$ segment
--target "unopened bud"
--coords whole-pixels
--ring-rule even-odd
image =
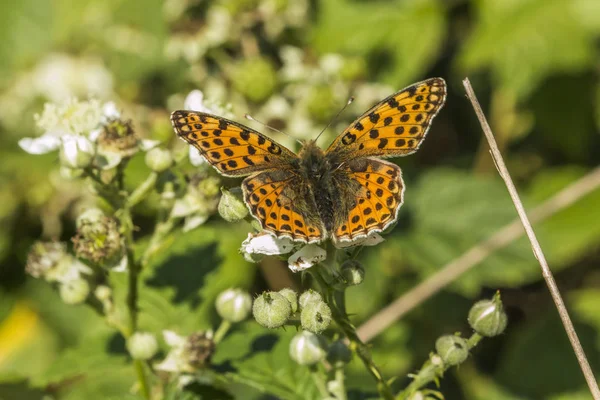
[[[292,359],[301,365],[309,366],[317,363],[324,359],[326,354],[323,341],[316,335],[310,332],[304,331],[298,334],[291,340],[289,353]]]
[[[64,282],[60,286],[59,291],[61,299],[67,304],[71,304],[71,305],[83,303],[86,299],[90,291],[90,287],[88,283],[85,279],[76,279]]]
[[[322,302],[322,296],[317,292],[311,289],[307,290],[308,291],[303,292],[299,299],[299,305],[301,309],[305,308],[308,304],[315,302]]]
[[[491,300],[483,300],[474,304],[469,313],[468,318],[469,323],[474,330],[479,334],[483,336],[490,337],[501,334],[505,329],[507,325],[507,316],[505,312],[498,292]]]
[[[169,150],[157,147],[155,147],[147,152],[145,156],[145,162],[148,167],[153,171],[159,173],[165,171],[173,165],[173,158]]]
[[[218,211],[222,218],[229,222],[234,222],[245,218],[248,214],[248,209],[242,198],[241,192],[237,190],[228,190],[221,188],[222,194],[218,206]]]
[[[320,333],[326,329],[330,325],[332,317],[331,308],[323,301],[318,302],[313,302],[309,303],[304,307],[302,308],[301,317],[301,326],[306,330],[315,333]]]
[[[341,269],[341,275],[346,285],[350,286],[357,285],[361,284],[363,282],[365,273],[364,269],[361,264],[361,263],[355,260],[347,260],[342,264]]]
[[[277,328],[285,324],[291,314],[291,306],[289,301],[285,297],[278,293],[274,292],[265,292],[255,299],[253,306],[253,313],[254,317],[259,324],[270,329]]]
[[[235,322],[239,322],[247,318],[252,307],[252,298],[248,293],[240,289],[229,289],[224,291],[217,297],[216,304],[216,308],[218,313],[224,320],[235,323]]]
[[[132,358],[138,360],[147,360],[153,357],[156,353],[158,349],[158,343],[156,338],[153,334],[146,332],[137,332],[127,339],[126,346]]]
[[[436,351],[442,359],[446,365],[451,366],[457,365],[463,362],[467,359],[469,352],[467,341],[463,338],[455,335],[446,335],[439,338],[438,339],[435,344]]]
[[[297,293],[293,290],[289,288],[285,288],[277,292],[283,296],[290,302],[292,313],[296,313],[298,310],[298,298]]]

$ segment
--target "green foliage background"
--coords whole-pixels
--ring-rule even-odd
[[[527,207],[532,208],[596,167],[600,161],[600,49],[600,2],[593,0],[444,0],[386,1],[334,0],[307,1],[277,0],[80,0],[13,0],[0,3],[0,386],[0,399],[38,399],[48,392],[61,399],[125,398],[135,380],[122,339],[86,306],[66,306],[48,284],[25,276],[23,269],[28,248],[39,237],[68,240],[74,233],[74,217],[90,197],[80,184],[59,178],[57,155],[30,156],[17,147],[18,139],[35,134],[33,117],[46,101],[62,101],[72,96],[115,100],[143,137],[158,139],[178,151],[187,151],[173,136],[167,116],[196,87],[217,101],[231,104],[235,116],[250,113],[304,138],[314,137],[351,93],[358,99],[328,133],[330,139],[371,103],[406,85],[430,76],[444,76],[449,86],[449,97],[423,146],[415,156],[399,160],[407,182],[406,200],[399,223],[384,243],[360,254],[366,268],[366,282],[350,290],[348,307],[357,325],[447,263],[515,218],[515,211],[489,157],[479,127],[460,83],[468,74],[484,106]],[[404,376],[422,365],[438,336],[455,331],[470,332],[465,318],[471,303],[499,288],[509,313],[509,328],[503,336],[485,341],[465,364],[445,376],[440,386],[447,399],[587,399],[589,394],[527,241],[522,238],[486,260],[383,332],[372,344],[373,355],[386,376]],[[250,228],[246,223],[227,224],[216,215],[204,225],[189,233],[176,232],[167,248],[142,275],[140,328],[159,334],[165,328],[185,334],[215,327],[214,297],[222,290],[235,285],[256,292],[301,283],[283,264],[247,264],[237,250]],[[600,372],[600,251],[600,189],[535,226],[594,369]],[[214,359],[238,384],[216,392],[200,386],[189,398],[264,398],[265,391],[280,399],[312,398],[316,391],[306,371],[294,365],[286,353],[293,331],[268,332],[250,321],[240,326],[220,345]],[[348,381],[354,398],[368,398],[373,384],[357,361],[352,362]],[[156,199],[149,199],[136,209],[137,234],[143,241],[152,225]],[[141,158],[133,160],[127,172],[132,188],[148,171]],[[277,116],[268,105],[274,98],[286,100],[290,107]],[[327,54],[333,53],[344,66],[328,74]],[[285,61],[282,53],[291,46],[300,50],[298,61]],[[231,19],[229,25],[215,19],[214,9]],[[405,386],[408,378],[400,378],[394,385]],[[290,66],[301,72],[290,79]]]

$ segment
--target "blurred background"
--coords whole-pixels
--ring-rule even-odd
[[[76,215],[95,201],[81,181],[61,176],[57,153],[34,157],[18,147],[19,139],[41,135],[33,120],[47,102],[62,103],[72,98],[114,101],[142,138],[158,140],[177,153],[188,152],[172,132],[168,113],[182,107],[188,92],[200,88],[205,100],[222,106],[232,118],[247,124],[245,112],[300,139],[314,138],[351,95],[357,98],[319,141],[322,147],[375,102],[416,81],[437,75],[447,80],[449,95],[420,151],[410,157],[393,160],[403,168],[407,189],[399,223],[380,245],[362,250],[361,259],[367,272],[364,283],[349,290],[348,309],[357,325],[517,217],[490,157],[479,126],[460,80],[470,77],[528,210],[594,170],[600,161],[600,2],[593,0],[423,0],[407,1],[327,0],[52,0],[5,1],[0,3],[0,373],[0,399],[37,399],[49,394],[57,398],[106,398],[128,392],[133,379],[121,339],[88,306],[66,306],[48,283],[24,274],[28,249],[38,238],[68,241],[74,235]],[[500,290],[510,318],[506,334],[483,342],[464,365],[445,374],[440,387],[447,399],[586,399],[590,397],[528,242],[522,238],[493,254],[381,333],[372,343],[373,356],[386,377],[398,376],[398,388],[426,360],[438,336],[458,331],[471,334],[465,317],[474,301]],[[175,231],[169,248],[144,275],[140,325],[147,330],[173,329],[185,332],[215,327],[214,297],[222,290],[235,285],[256,293],[269,288],[300,287],[299,277],[274,258],[251,265],[237,252],[250,227],[246,222],[227,224],[216,214],[190,232]],[[600,188],[534,225],[594,369],[600,372]],[[232,341],[229,352],[249,353],[245,362],[277,370],[287,357],[287,344],[273,348],[270,361],[252,355],[247,344]],[[135,208],[136,235],[142,242],[152,229],[158,201],[151,197]],[[359,362],[351,363],[349,386],[357,398],[374,386]],[[141,154],[128,164],[126,185],[133,188],[149,173]],[[270,131],[265,133],[293,149],[294,140]],[[239,392],[238,398],[260,398],[256,392]],[[218,184],[233,188],[239,181],[221,180]],[[187,163],[180,170],[191,175],[196,168]]]

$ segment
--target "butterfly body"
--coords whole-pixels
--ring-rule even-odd
[[[400,168],[395,164],[379,159],[410,154],[417,150],[425,136],[433,119],[445,102],[446,88],[443,78],[432,78],[412,85],[383,100],[357,119],[324,151],[313,141],[305,141],[297,154],[258,132],[236,122],[208,114],[184,110],[172,112],[171,120],[178,135],[196,148],[221,173],[228,176],[248,176],[242,183],[244,199],[251,213],[261,224],[264,230],[276,236],[309,243],[318,242],[330,237],[336,242],[351,241],[366,237],[370,232],[382,232],[395,222],[403,200],[404,186]]]

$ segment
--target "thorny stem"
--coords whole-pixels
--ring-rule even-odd
[[[350,350],[359,356],[366,368],[377,382],[377,387],[380,395],[387,400],[391,400],[394,398],[390,388],[376,364],[374,363],[368,346],[361,341],[356,332],[356,328],[351,323],[345,309],[345,295],[344,291],[335,290],[326,282],[325,278],[321,275],[323,268],[316,268],[314,273],[312,274],[315,279],[326,302],[331,308],[333,318],[348,340]],[[332,259],[334,263],[337,263],[335,251]]]
[[[443,376],[444,372],[450,368],[450,366],[444,364],[441,358],[438,354],[432,353],[430,357],[416,374],[412,375],[413,380],[397,397],[397,399],[402,400],[407,399],[416,392],[428,384],[435,381],[439,378]],[[467,341],[467,348],[469,352],[484,338],[477,333],[474,333]]]
[[[562,322],[566,333],[570,341],[583,374],[587,382],[590,392],[595,400],[600,400],[600,389],[594,375],[578,337],[552,273],[548,265],[543,252],[532,227],[502,156],[499,150],[490,127],[478,101],[468,78],[464,78],[463,83],[468,97],[471,102],[489,144],[492,156],[501,177],[504,181],[528,237],[531,243],[533,252],[540,265],[542,271],[542,275],[545,280]]]

